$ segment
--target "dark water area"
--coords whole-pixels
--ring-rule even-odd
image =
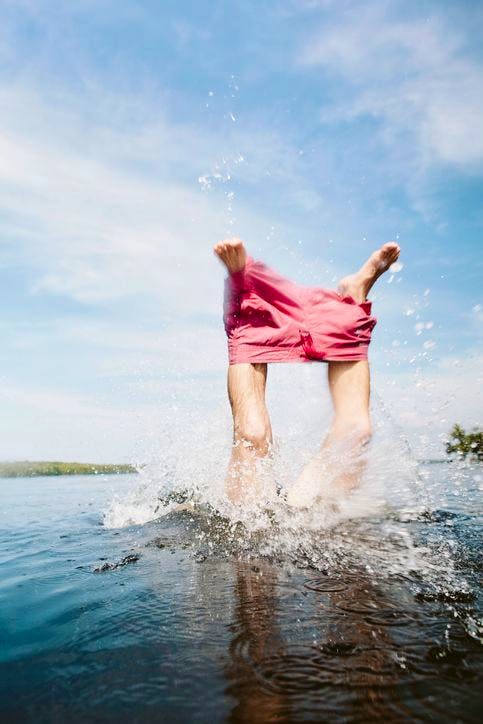
[[[424,509],[387,511],[318,531],[280,526],[252,533],[202,508],[175,512],[146,524],[116,529],[102,526],[102,514],[114,494],[129,490],[136,482],[133,477],[0,480],[0,632],[1,636],[0,713],[2,721],[31,722],[124,721],[134,722],[407,721],[470,722],[481,721],[482,683],[480,560],[481,523],[480,506],[481,467],[425,466],[426,478],[438,492]]]

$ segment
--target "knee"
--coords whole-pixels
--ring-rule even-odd
[[[335,425],[335,437],[350,444],[350,445],[359,447],[368,444],[372,436],[372,427],[369,419],[361,419],[354,423],[348,423],[341,425]]]
[[[355,428],[354,433],[355,438],[358,444],[364,445],[368,443],[371,439],[372,435],[372,427],[369,419],[359,423]]]
[[[271,432],[269,426],[262,422],[257,423],[253,422],[249,424],[244,424],[236,427],[235,436],[236,442],[254,450],[260,455],[266,455],[268,454],[271,442]]]

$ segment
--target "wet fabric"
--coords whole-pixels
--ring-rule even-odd
[[[335,291],[317,287],[299,285],[280,275],[261,262],[249,257],[242,272],[230,274],[225,283],[224,324],[228,339],[229,364],[248,363],[327,361],[354,361],[367,359],[371,333],[377,321],[371,314],[371,302],[358,303],[350,296],[342,296]]]

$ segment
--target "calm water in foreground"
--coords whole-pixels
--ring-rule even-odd
[[[137,483],[131,476],[0,480],[0,545],[1,721],[61,722],[90,721],[222,722],[227,721],[477,721],[482,689],[481,629],[478,625],[478,505],[482,466],[462,469],[443,463],[422,468],[430,494],[424,510],[391,510],[314,533],[292,529],[245,534],[243,528],[203,511],[173,513],[150,523],[118,529],[102,526],[102,514],[115,492],[121,495]]]

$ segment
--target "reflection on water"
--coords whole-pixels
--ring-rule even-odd
[[[284,660],[285,648],[277,617],[279,613],[280,600],[277,596],[275,567],[265,562],[237,561],[233,564],[235,604],[233,622],[230,627],[233,637],[229,647],[229,662],[226,668],[226,676],[229,683],[227,691],[237,702],[229,718],[234,721],[268,721],[279,720],[282,714],[287,715],[290,711],[290,704],[283,691],[264,682],[263,670],[270,659]]]
[[[300,526],[300,519],[265,512],[255,528],[227,519],[208,507],[191,506],[142,525],[118,529],[100,526],[102,512],[112,494],[101,480],[21,480],[24,496],[18,496],[19,482],[2,481],[2,521],[0,586],[2,646],[0,666],[0,709],[5,721],[184,721],[188,722],[351,721],[477,721],[481,695],[481,630],[478,617],[480,571],[477,469],[430,465],[421,472],[427,491],[426,508],[389,507],[370,517],[341,521],[324,530]],[[115,484],[128,490],[132,482],[120,479]]]
[[[298,575],[280,585],[274,567],[260,560],[256,563],[236,562],[236,604],[229,664],[225,672],[230,682],[228,692],[238,700],[229,718],[234,721],[269,721],[326,718],[330,720],[371,721],[382,719],[400,721],[406,717],[445,720],[448,714],[448,696],[450,692],[455,713],[459,706],[465,708],[465,714],[458,710],[462,721],[477,715],[477,696],[471,705],[462,684],[477,680],[478,645],[469,643],[467,632],[459,622],[449,624],[448,611],[440,607],[431,610],[417,606],[408,581],[398,579],[379,585],[363,571],[340,571],[304,579]]]

